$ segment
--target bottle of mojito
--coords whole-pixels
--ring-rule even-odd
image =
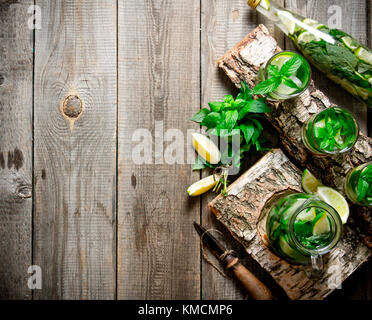
[[[282,7],[272,0],[248,0],[249,5],[271,20],[287,35],[291,38],[297,47],[308,60],[318,69],[323,72],[332,80],[340,85],[354,96],[366,103],[370,107],[372,107],[372,51],[367,47],[360,43],[348,34],[340,30],[331,28],[314,20],[302,16],[292,12]]]
[[[306,148],[313,153],[317,155],[337,154],[347,152],[353,147],[357,140],[359,135],[359,127],[357,122],[353,116],[346,110],[338,107],[330,107],[311,117],[308,120],[302,127],[302,140]]]
[[[327,253],[336,246],[341,236],[342,230],[342,223],[340,217],[335,209],[315,196],[306,194],[295,193],[279,197],[268,209],[268,214],[266,222],[266,231],[270,246],[276,254],[291,263],[298,264],[307,264],[311,262],[315,270],[321,271],[322,264],[321,256]]]
[[[293,98],[298,96],[306,90],[310,83],[311,77],[311,69],[307,61],[299,54],[295,52],[289,51],[281,51],[270,58],[264,67],[261,68],[258,74],[259,80],[260,82],[272,78],[273,76],[270,71],[273,66],[277,71],[275,72],[280,72],[285,63],[295,56],[301,61],[301,64],[295,73],[291,75],[288,79],[283,79],[282,82],[274,91],[267,93],[268,99],[279,100],[284,100]]]
[[[367,206],[372,207],[372,162],[368,162],[357,167],[350,171],[346,176],[344,189],[346,194],[350,201],[356,204],[363,206]]]

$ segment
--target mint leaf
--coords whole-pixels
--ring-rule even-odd
[[[205,161],[198,156],[194,165],[192,169],[193,171],[197,170],[201,170],[207,167],[205,164]]]
[[[223,103],[224,102],[209,102],[208,104],[212,112],[219,112],[221,110]]]
[[[259,99],[255,100],[252,100],[247,102],[245,105],[239,112],[238,120],[240,120],[245,117],[248,113],[252,112],[253,113],[260,113],[271,112],[271,110],[263,101],[263,99]]]
[[[280,70],[280,74],[283,76],[290,77],[290,76],[295,74],[302,64],[303,62],[302,58],[297,54],[290,58],[292,59],[287,60],[281,68]]]
[[[300,89],[300,88],[292,79],[288,78],[284,78],[283,81],[283,83],[287,86],[291,88]]]
[[[220,113],[215,112],[211,112],[206,116],[205,117],[201,123],[202,126],[206,126],[208,128],[213,128],[215,127],[222,122],[222,118]]]
[[[273,77],[281,76],[280,71],[278,67],[274,65],[269,65],[267,70],[268,74],[272,76]]]
[[[246,100],[252,99],[251,92],[251,90],[247,84],[245,80],[241,81],[241,87],[239,95],[238,93],[237,99],[241,99]]]
[[[259,83],[258,85],[253,88],[252,93],[252,94],[261,95],[271,92],[278,88],[278,87],[281,83],[281,78],[279,77],[271,77],[266,80]]]
[[[243,133],[244,137],[245,140],[247,144],[249,144],[255,131],[255,129],[252,123],[248,123],[246,124],[241,124],[239,127]]]
[[[226,113],[225,120],[226,129],[231,130],[235,125],[238,119],[238,111],[236,110],[231,110],[233,111],[229,111]]]
[[[203,108],[193,116],[190,120],[193,121],[197,123],[201,123],[204,119],[210,112],[207,108]]]
[[[358,182],[357,189],[357,201],[362,201],[365,197],[369,187],[369,184],[361,178],[360,178]]]

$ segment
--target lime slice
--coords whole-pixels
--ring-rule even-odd
[[[297,219],[304,222],[313,221],[315,219],[316,215],[315,208],[311,207],[310,210],[304,210],[299,213],[297,217]]]
[[[347,81],[348,80],[342,79],[344,80],[339,81],[341,86],[346,90],[352,94],[356,96],[358,95],[358,93],[356,89],[356,86],[355,86]]]
[[[277,89],[276,88],[275,93],[277,93],[283,95],[289,95],[293,94],[297,90],[296,88],[292,88],[285,85],[286,84],[281,83]]]
[[[290,12],[282,10],[280,10],[276,12],[276,14],[279,18],[281,21],[281,22],[286,28],[289,34],[293,34],[295,32],[296,28],[296,23],[294,22],[295,18],[294,17]]]
[[[351,50],[354,51],[358,48],[358,46],[352,38],[348,36],[344,36],[346,37],[342,37],[341,40],[344,45]]]
[[[310,26],[316,25],[319,24],[318,21],[308,18],[305,18],[302,22]]]
[[[212,164],[216,164],[220,162],[221,156],[220,152],[217,146],[206,136],[199,133],[193,133],[192,136],[192,144],[195,149],[200,156],[208,162]]]
[[[296,255],[296,251],[292,248],[290,246],[286,240],[283,236],[280,236],[279,241],[279,243],[280,247],[284,254],[288,255],[290,257],[294,258]]]
[[[317,41],[321,40],[312,33],[308,31],[306,31],[302,33],[298,36],[298,42],[304,43],[308,43],[312,41]]]
[[[355,52],[356,56],[360,58],[360,59],[369,64],[372,65],[372,53],[368,50],[364,49],[363,47],[359,47]]]
[[[259,5],[263,8],[268,11],[270,10],[270,4],[269,0],[261,0]]]
[[[290,55],[282,54],[278,56],[269,64],[277,66],[280,69],[288,60],[292,58],[292,56]]]
[[[208,191],[212,188],[214,187],[217,182],[214,177],[215,176],[211,175],[193,184],[188,188],[187,192],[189,196],[197,196],[202,194]]]
[[[323,215],[317,221],[314,225],[313,228],[313,235],[318,235],[330,232],[330,225],[328,220],[327,213],[323,213]]]
[[[340,145],[342,145],[344,142],[344,140],[341,136],[341,129],[339,129],[334,138],[336,142]]]
[[[323,186],[323,184],[307,169],[305,169],[302,175],[301,183],[304,190],[306,192],[311,194],[316,192],[316,191],[319,186]]]
[[[323,186],[319,186],[315,194],[321,199],[334,208],[338,213],[344,225],[347,221],[349,214],[349,208],[348,204],[346,200],[339,192],[332,188]]]
[[[372,93],[368,90],[364,88],[357,86],[356,85],[356,90],[358,94],[363,100],[367,100],[370,95],[372,95]]]
[[[302,22],[314,28],[320,29],[321,28],[325,26],[326,25],[322,24],[315,20],[307,18],[305,18]]]

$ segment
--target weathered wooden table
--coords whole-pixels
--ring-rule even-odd
[[[119,0],[50,1],[44,0],[0,0],[0,298],[26,299],[241,299],[246,295],[235,281],[224,278],[201,259],[199,239],[191,224],[194,220],[224,231],[207,209],[207,203],[213,198],[212,194],[196,199],[188,199],[185,188],[200,177],[186,162],[186,146],[184,160],[171,165],[164,158],[164,149],[172,142],[174,129],[181,130],[186,139],[187,130],[198,127],[188,120],[201,106],[235,91],[227,78],[217,67],[216,60],[260,23],[267,24],[282,47],[293,48],[292,44],[277,30],[248,7],[245,0],[175,0],[171,1]],[[331,25],[338,26],[370,46],[372,36],[371,4],[369,0],[286,0],[281,2],[287,7]],[[334,101],[354,112],[364,133],[372,130],[370,114],[368,125],[367,108],[314,70],[313,77]],[[371,299],[371,263],[367,263],[343,284],[343,290],[337,290],[329,298]],[[235,240],[226,235],[232,247],[240,253],[246,265],[275,292],[276,298],[285,298],[283,292],[265,272],[245,254]],[[137,128],[148,132],[153,151],[143,164],[136,164],[132,158],[133,149],[138,143]],[[42,289],[30,290],[27,284],[30,265],[41,266]],[[32,29],[32,5],[36,5],[36,29]],[[267,134],[276,146],[275,133],[267,127]],[[257,159],[256,155],[247,160],[247,166]]]

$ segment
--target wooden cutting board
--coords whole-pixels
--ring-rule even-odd
[[[280,149],[274,149],[263,157],[228,188],[228,197],[218,196],[208,205],[219,221],[223,223],[237,240],[242,243],[246,250],[276,281],[284,290],[290,299],[323,299],[335,289],[341,286],[342,282],[370,257],[371,251],[363,244],[363,240],[359,233],[345,224],[342,239],[335,249],[328,254],[324,256],[325,270],[321,278],[316,281],[309,279],[304,270],[303,266],[291,265],[271,252],[264,237],[266,220],[261,217],[262,209],[274,194],[291,190],[303,193],[301,186],[301,172],[286,156]]]

